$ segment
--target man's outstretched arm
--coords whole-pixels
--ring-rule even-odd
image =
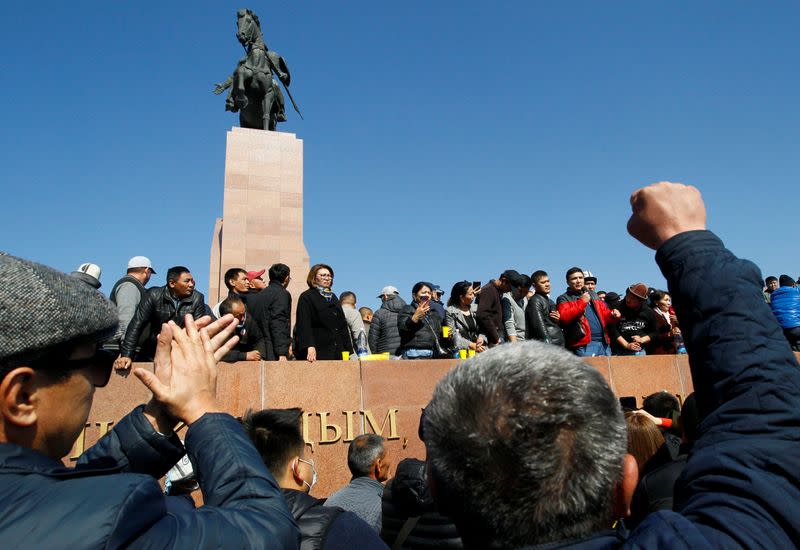
[[[661,183],[635,192],[631,199],[633,213],[628,228],[633,236],[657,251],[656,259],[667,280],[687,346],[700,415],[700,433],[681,479],[676,486],[675,509],[691,521],[714,547],[792,547],[800,537],[800,517],[796,512],[800,491],[800,368],[761,294],[760,272],[751,262],[735,257],[712,232],[705,230],[705,208],[698,189],[677,184]]]

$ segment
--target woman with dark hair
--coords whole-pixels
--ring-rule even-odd
[[[651,295],[651,303],[657,322],[657,335],[654,341],[649,348],[648,353],[655,354],[677,354],[676,337],[681,334],[677,318],[674,313],[671,306],[671,297],[666,291],[655,290]]]
[[[312,362],[316,360],[342,360],[342,351],[354,352],[343,310],[337,297],[331,290],[334,274],[333,269],[325,264],[316,264],[311,269],[307,278],[309,289],[300,294],[297,305],[293,353],[297,358]]]
[[[475,315],[476,307],[474,303],[475,293],[472,284],[468,281],[461,281],[453,285],[447,305],[445,323],[449,328],[455,350],[473,350],[479,353],[485,351],[486,337],[479,333]]]
[[[412,289],[412,303],[404,307],[398,315],[398,327],[401,343],[397,353],[405,359],[424,359],[437,358],[445,356],[445,352],[443,348],[448,346],[443,337],[442,330],[443,319],[430,306],[432,291],[430,283],[418,282]]]

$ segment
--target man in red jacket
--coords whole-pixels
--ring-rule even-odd
[[[603,301],[598,298],[596,294],[585,287],[584,274],[580,267],[573,267],[567,271],[566,277],[568,288],[566,292],[557,298],[557,306],[566,342],[566,347],[579,356],[611,356],[611,351],[606,325],[617,321],[621,315],[617,309],[610,310]]]

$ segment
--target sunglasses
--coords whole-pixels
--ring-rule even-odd
[[[89,369],[93,385],[98,388],[104,387],[108,384],[113,368],[113,364],[117,357],[117,354],[103,349],[98,349],[93,356],[80,359],[69,359],[63,356],[53,355],[43,357],[32,362],[31,366],[34,370],[64,372],[85,369]]]

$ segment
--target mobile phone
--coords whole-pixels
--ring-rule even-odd
[[[475,291],[476,290],[481,288],[481,281],[473,281],[472,283],[472,287]]]

